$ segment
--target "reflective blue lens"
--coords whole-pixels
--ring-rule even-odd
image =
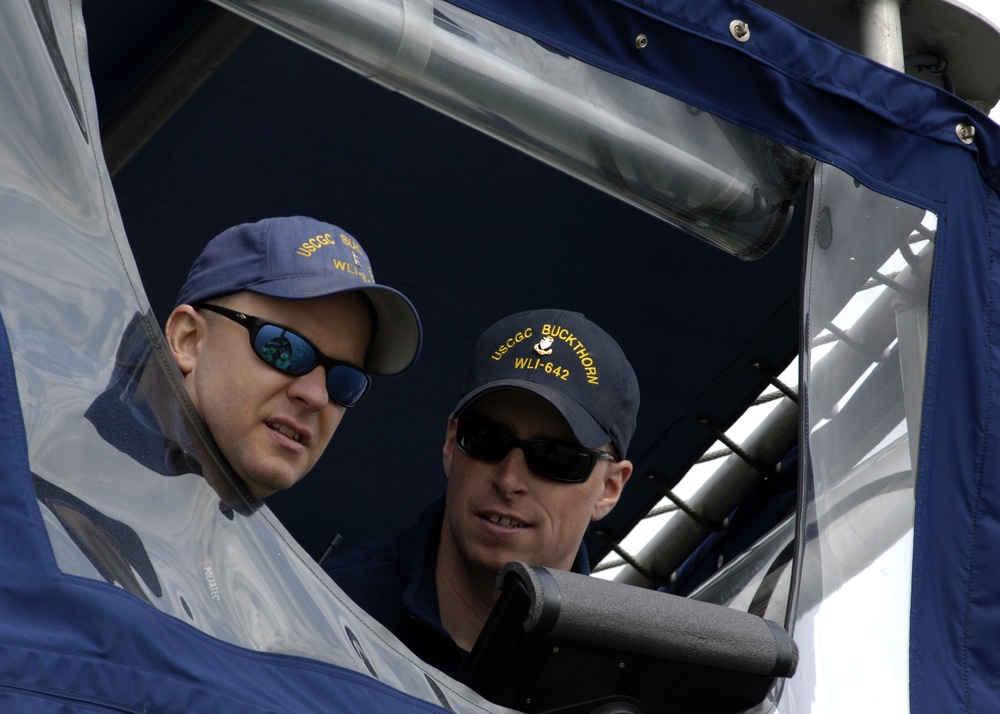
[[[319,364],[326,366],[326,378],[327,388],[331,399],[346,407],[354,406],[362,397],[368,389],[370,382],[368,375],[361,370],[351,365],[336,362],[319,353],[307,340],[291,330],[269,323],[262,323],[257,328],[257,333],[254,337],[253,346],[256,353],[262,360],[279,370],[294,376],[306,374],[311,371]]]
[[[253,343],[255,351],[262,360],[279,370],[296,376],[308,373],[318,364],[316,352],[309,343],[293,332],[272,324],[263,324],[259,329]]]
[[[299,376],[309,373],[318,365],[325,367],[327,389],[331,399],[345,407],[351,407],[358,403],[370,386],[370,379],[367,373],[355,366],[330,358],[319,351],[305,338],[288,328],[220,306],[200,302],[195,307],[212,311],[238,323],[248,330],[253,351],[263,361],[281,372],[294,376]]]
[[[367,390],[370,383],[368,376],[364,373],[348,365],[338,365],[327,368],[327,389],[333,399],[342,405],[347,407],[354,406],[363,396]]]

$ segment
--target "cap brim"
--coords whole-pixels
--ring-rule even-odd
[[[404,372],[414,363],[419,353],[422,341],[422,331],[418,315],[412,303],[399,291],[382,285],[363,287],[352,285],[341,290],[330,290],[330,281],[321,277],[313,280],[297,277],[266,281],[244,289],[249,291],[286,299],[308,299],[355,292],[363,293],[370,301],[376,313],[378,324],[363,365],[365,370],[376,375],[390,376]]]
[[[453,412],[456,417],[474,401],[484,394],[500,389],[516,389],[533,393],[551,404],[564,418],[581,446],[592,449],[596,449],[613,442],[612,438],[594,418],[587,409],[560,391],[539,383],[528,381],[511,379],[490,382],[474,389],[462,396]]]
[[[370,300],[377,315],[378,325],[367,354],[364,367],[369,372],[380,375],[394,375],[405,371],[415,362],[420,350],[422,339],[422,330],[416,310],[405,296],[391,288],[381,286],[360,289]]]

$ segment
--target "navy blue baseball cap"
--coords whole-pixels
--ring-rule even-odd
[[[461,396],[453,413],[456,417],[475,400],[487,392],[499,389],[518,389],[530,392],[546,400],[564,417],[581,446],[594,449],[612,443],[619,458],[624,459],[635,428],[639,401],[639,390],[636,375],[620,347],[610,335],[579,313],[549,308],[518,313],[496,322],[483,333],[475,345]]]
[[[368,299],[374,311],[373,335],[363,366],[366,371],[381,375],[395,375],[411,367],[419,353],[422,337],[420,320],[412,303],[399,291],[376,283],[368,257],[357,240],[339,227],[307,217],[296,216],[270,218],[229,228],[211,240],[194,263],[176,301],[176,305],[197,303],[228,294],[245,291],[291,300],[316,298],[357,291]]]

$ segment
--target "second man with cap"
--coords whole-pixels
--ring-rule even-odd
[[[489,327],[476,342],[462,394],[448,422],[442,458],[448,481],[445,497],[432,505],[410,531],[381,538],[324,563],[324,567],[350,597],[397,636],[419,657],[455,678],[460,675],[467,656],[499,596],[495,580],[500,568],[510,560],[589,574],[589,566],[583,538],[590,523],[604,517],[615,506],[633,469],[625,454],[635,427],[639,398],[637,379],[623,352],[610,335],[579,313],[556,310],[534,310],[510,316]]]

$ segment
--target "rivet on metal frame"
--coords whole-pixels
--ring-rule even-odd
[[[635,45],[638,49],[642,49],[646,47],[648,43],[648,37],[644,34],[639,34],[635,40]]]
[[[747,42],[750,38],[750,30],[749,26],[746,22],[739,20],[734,20],[730,23],[729,27],[731,35],[739,42]]]
[[[956,134],[959,140],[965,144],[972,144],[975,139],[975,127],[972,125],[959,123],[956,127]]]

